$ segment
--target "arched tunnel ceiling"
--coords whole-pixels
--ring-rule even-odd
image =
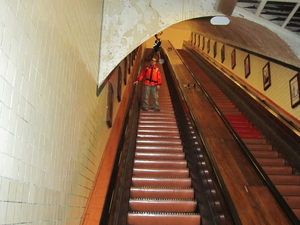
[[[284,62],[295,67],[300,68],[300,43],[299,35],[286,29],[298,19],[298,13],[300,4],[300,0],[286,0],[289,1],[295,1],[296,5],[292,10],[291,4],[281,10],[281,5],[275,4],[275,13],[272,7],[272,14],[282,15],[282,11],[293,10],[285,13],[285,22],[279,26],[272,22],[275,17],[264,16],[270,13],[270,8],[275,0],[271,2],[262,1],[258,5],[255,0],[238,0],[236,5],[230,18],[231,22],[229,25],[223,27],[219,26],[212,26],[207,19],[193,19],[224,15],[216,9],[217,2],[223,0],[191,0],[187,1],[183,0],[178,1],[170,0],[148,0],[142,1],[128,0],[124,0],[115,5],[115,1],[108,1],[104,5],[102,13],[103,15],[101,28],[100,43],[99,71],[97,81],[99,86],[103,82],[111,71],[117,66],[120,61],[134,49],[149,38],[156,33],[182,21],[192,20],[188,22],[191,30],[201,33],[218,41],[233,45],[258,54],[264,55],[275,60]],[[255,1],[255,7],[249,5]]]
[[[276,60],[281,61],[288,64],[296,67],[300,67],[300,60],[288,44],[284,41],[276,34],[267,28],[261,25],[243,18],[231,16],[229,25],[223,26],[215,26],[210,23],[210,18],[202,18],[194,19],[182,22],[174,26],[187,25],[193,31],[215,40],[235,46],[257,54],[263,55]]]

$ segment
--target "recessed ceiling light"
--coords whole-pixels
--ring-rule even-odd
[[[223,16],[214,16],[216,17],[212,17],[210,21],[211,24],[214,25],[227,25],[231,22],[230,21],[227,17]]]

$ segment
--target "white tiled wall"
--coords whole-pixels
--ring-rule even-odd
[[[109,133],[106,127],[104,116],[105,111],[103,104],[106,98],[102,97],[96,97],[96,84],[99,58],[100,26],[102,1],[96,0],[54,0],[50,1],[36,0],[0,0],[0,224],[79,224],[102,154],[102,146]]]
[[[289,82],[291,78],[297,74],[297,71],[293,70],[272,62],[270,63],[271,85],[267,90],[264,90],[263,81],[262,70],[269,61],[265,59],[258,57],[254,55],[250,55],[251,74],[245,79],[244,70],[244,60],[247,55],[244,51],[236,50],[236,55],[237,65],[233,72],[242,80],[260,93],[261,98],[266,98],[267,101],[271,101],[271,104],[275,103],[278,106],[277,109],[280,113],[283,110],[289,115],[299,121],[300,119],[300,107],[292,108],[291,106],[290,91]],[[226,63],[230,64],[230,57],[228,54],[227,58],[229,59]],[[226,47],[230,54],[232,48]]]
[[[298,72],[278,64],[272,62],[270,63],[271,79],[271,85],[265,92],[263,85],[262,68],[267,64],[268,60],[262,58],[254,55],[250,55],[251,74],[245,79],[244,66],[244,60],[248,53],[242,50],[236,49],[236,66],[232,71],[231,66],[231,53],[234,48],[228,45],[225,45],[225,59],[223,64],[244,82],[251,88],[256,90],[259,95],[262,99],[264,98],[271,103],[271,105],[275,103],[278,111],[282,113],[282,109],[285,111],[284,115],[288,115],[293,121],[299,121],[300,117],[300,106],[292,109],[291,105],[289,83],[290,79],[296,75]],[[222,43],[217,43],[217,54],[215,59],[221,63],[221,53]],[[210,51],[209,54],[212,58],[214,57],[213,48],[213,44],[215,41],[211,39]],[[206,38],[204,47],[203,52],[207,53],[207,40]],[[201,37],[200,49],[202,49],[203,43],[202,39],[203,35]]]

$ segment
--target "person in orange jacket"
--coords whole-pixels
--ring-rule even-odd
[[[152,58],[150,62],[150,65],[145,67],[137,78],[133,85],[135,85],[140,81],[144,79],[144,86],[143,101],[142,110],[144,111],[148,111],[149,109],[149,97],[151,94],[151,96],[153,100],[153,107],[154,111],[160,111],[159,107],[158,98],[158,90],[159,90],[162,83],[161,73],[159,69],[156,65],[156,59]]]

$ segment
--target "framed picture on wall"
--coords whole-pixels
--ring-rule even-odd
[[[205,37],[203,35],[202,42],[202,50],[204,50],[205,46]]]
[[[231,68],[234,69],[236,65],[236,49],[233,49],[231,53]]]
[[[210,51],[210,39],[208,39],[207,44],[207,53],[211,52]]]
[[[123,78],[124,85],[127,85],[127,78],[128,72],[127,68],[128,66],[127,61],[127,57],[125,57],[124,64],[124,80]]]
[[[118,82],[117,93],[117,97],[119,103],[121,101],[122,83],[122,73],[120,65],[118,68]]]
[[[290,91],[291,104],[292,108],[293,108],[300,104],[300,93],[299,89],[300,83],[300,73],[298,73],[289,81]]]
[[[127,57],[127,64],[128,74],[132,73],[131,72],[131,62],[130,64],[131,58],[131,52]]]
[[[264,90],[267,90],[271,85],[271,81],[270,66],[270,62],[269,62],[263,67],[262,71],[263,77],[263,84]]]
[[[223,43],[223,46],[221,48],[221,62],[223,63],[225,59],[225,46]]]
[[[106,85],[108,85],[107,102],[106,115],[106,122],[108,127],[111,128],[112,126],[113,107],[113,97],[114,95],[113,86],[111,82],[110,82]]]
[[[248,54],[244,60],[244,64],[245,78],[247,78],[250,74],[251,73],[250,66],[250,54]]]
[[[216,57],[217,53],[217,42],[214,42],[213,48],[214,58]]]

